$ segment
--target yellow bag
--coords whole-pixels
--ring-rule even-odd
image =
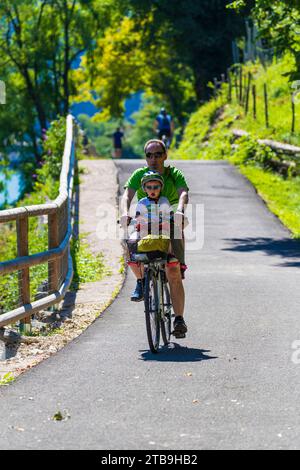
[[[142,239],[138,242],[138,252],[148,252],[155,251],[168,252],[168,251],[170,240],[169,238],[163,235],[148,235]]]

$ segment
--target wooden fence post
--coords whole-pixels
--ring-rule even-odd
[[[232,101],[232,83],[231,72],[229,68],[227,69],[228,85],[228,102],[231,103]]]
[[[252,87],[253,104],[253,116],[255,120],[256,118],[256,86],[255,83]]]
[[[58,214],[58,210],[54,213],[48,215],[48,244],[49,250],[53,248],[57,248],[59,245],[59,233]],[[48,290],[50,293],[58,290],[59,284],[59,272],[60,260],[55,260],[48,263],[48,280],[49,286]]]
[[[238,85],[237,72],[236,69],[234,73],[235,77],[235,84],[236,100],[238,104],[239,98],[238,89]]]
[[[218,92],[218,81],[216,77],[215,76],[213,80],[214,84],[214,96],[216,99]]]
[[[265,118],[266,126],[268,129],[269,125],[269,117],[268,100],[267,86],[268,85],[264,84],[264,94],[265,112]]]
[[[18,257],[26,256],[29,254],[28,245],[28,216],[26,215],[22,217],[18,217],[16,221],[17,237],[17,249]],[[30,304],[30,277],[29,266],[19,271],[19,294],[21,301],[22,305]],[[27,332],[31,332],[31,316],[30,316],[20,321],[20,329],[21,333]]]
[[[292,110],[292,122],[291,133],[294,134],[295,132],[295,106],[294,99],[294,95],[293,93],[291,98]]]
[[[251,74],[249,71],[248,75],[248,79],[246,93],[246,99],[245,108],[245,112],[246,116],[248,114],[249,106],[249,97],[250,93],[251,79]]]
[[[243,72],[242,67],[240,67],[239,78],[239,101],[240,105],[242,104],[243,96]]]

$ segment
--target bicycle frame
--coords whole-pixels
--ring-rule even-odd
[[[165,313],[165,307],[163,295],[163,287],[166,282],[165,276],[166,276],[164,268],[165,264],[165,262],[152,262],[148,264],[150,265],[145,265],[145,276],[149,269],[153,271],[157,280],[158,293],[159,305],[159,319],[165,321],[166,316]]]
[[[171,329],[171,315],[172,305],[169,290],[167,284],[167,279],[165,270],[165,266],[167,261],[167,254],[163,253],[157,255],[152,252],[153,260],[149,254],[149,253],[134,254],[134,260],[144,264],[145,284],[144,300],[145,304],[146,326],[147,334],[150,348],[152,352],[157,353],[159,349],[160,333],[161,333],[164,345],[168,345],[170,341]],[[150,288],[152,293],[149,298]]]

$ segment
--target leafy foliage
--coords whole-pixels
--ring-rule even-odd
[[[194,88],[198,101],[206,101],[211,94],[207,84],[216,76],[220,76],[232,62],[232,40],[244,34],[244,16],[248,14],[250,7],[254,6],[254,1],[249,1],[241,16],[234,11],[226,8],[230,1],[224,0],[173,0],[171,9],[169,0],[128,0],[127,3],[133,17],[137,22],[143,32],[144,44],[148,48],[149,44],[155,44],[159,46],[162,41],[168,48],[175,61],[187,67],[192,71]],[[144,18],[151,15],[154,20],[149,23],[143,24]],[[156,31],[160,31],[159,41],[157,41]]]
[[[128,16],[124,17],[121,22],[106,29],[104,36],[98,40],[93,62],[88,64],[88,58],[84,57],[82,61],[82,69],[76,73],[77,78],[81,85],[81,92],[80,99],[89,99],[94,100],[97,106],[102,109],[101,116],[103,120],[122,116],[124,111],[124,101],[130,93],[142,90],[158,96],[179,119],[183,118],[185,108],[187,108],[193,103],[194,95],[192,83],[193,79],[191,70],[176,59],[168,44],[164,39],[162,31],[158,29],[153,34],[151,41],[145,37],[145,31],[153,26],[153,15],[147,15],[139,22]],[[97,93],[96,99],[91,91],[91,89]]]
[[[1,150],[9,150],[9,145],[18,142],[18,147],[24,151],[28,150],[26,144],[30,143],[30,151],[39,161],[41,157],[41,132],[48,127],[48,123],[60,115],[66,115],[69,109],[70,96],[75,93],[75,82],[73,78],[73,71],[74,65],[84,51],[88,53],[93,49],[95,37],[100,35],[102,30],[109,22],[110,15],[113,10],[113,2],[109,0],[102,2],[95,0],[58,0],[54,1],[40,0],[31,1],[27,0],[3,0],[0,5],[0,39],[1,57],[0,61],[1,79],[7,83],[7,105],[2,108],[3,112],[0,118],[0,142]]]
[[[105,264],[103,254],[101,253],[94,254],[90,252],[88,243],[84,237],[83,233],[78,239],[72,239],[71,244],[71,252],[73,260],[74,275],[72,282],[71,289],[77,290],[80,284],[82,283],[99,281],[106,276],[111,275],[111,271]]]
[[[58,195],[59,184],[58,177],[64,148],[66,127],[65,126],[65,120],[63,119],[53,122],[46,136],[46,144],[47,153],[44,166],[37,171],[32,193],[27,195],[17,203],[18,207],[45,203],[47,199],[55,199]],[[16,307],[19,302],[18,273],[14,273],[0,277],[0,312],[9,310]],[[29,217],[29,253],[31,254],[40,252],[46,250],[48,245],[48,228],[41,218]],[[5,261],[10,259],[14,259],[17,255],[16,246],[16,230],[15,223],[0,224],[0,261]],[[31,268],[31,299],[35,296],[41,283],[48,278],[48,268],[47,264],[42,264]]]

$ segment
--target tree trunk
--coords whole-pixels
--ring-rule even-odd
[[[27,68],[25,67],[24,67],[22,72],[27,86],[28,93],[34,105],[37,112],[39,122],[41,129],[46,129],[47,127],[47,123],[46,114],[39,96],[38,95],[38,91],[34,89],[34,87],[31,81],[29,73]]]
[[[212,94],[212,91],[208,88],[207,83],[208,85],[209,79],[205,73],[205,69],[195,73],[195,91],[198,103],[203,103],[209,100]]]

